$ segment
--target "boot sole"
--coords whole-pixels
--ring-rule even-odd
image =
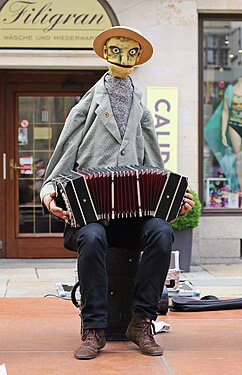
[[[74,357],[78,360],[85,360],[94,359],[97,357],[95,356],[82,357],[78,357],[76,356]]]
[[[163,351],[154,353],[150,353],[144,352],[140,350],[141,354],[148,356],[161,356],[163,355]],[[128,332],[126,332],[126,334],[127,338],[140,348],[139,344],[129,336]]]
[[[143,355],[150,356],[162,356],[163,354],[163,352],[152,353],[142,352],[141,350],[141,354]]]

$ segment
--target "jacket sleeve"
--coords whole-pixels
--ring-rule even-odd
[[[145,150],[144,151],[144,165],[157,166],[164,168],[164,165],[160,150],[153,120],[152,115],[148,108],[144,106],[143,105],[144,111],[144,113],[141,122],[142,120],[142,128],[144,139]]]

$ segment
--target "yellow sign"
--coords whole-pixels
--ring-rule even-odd
[[[34,127],[34,140],[45,139],[52,139],[52,128],[46,127]]]
[[[92,48],[92,43],[97,34],[103,30],[118,24],[117,19],[111,8],[105,0],[54,0],[50,1],[46,0],[9,0],[3,2],[2,7],[0,1],[0,48],[51,48],[56,49],[60,48],[71,49],[87,49]]]
[[[147,90],[147,107],[151,110],[155,126],[159,144],[160,150],[165,166],[165,168],[175,172],[177,171],[177,129],[178,107],[178,88],[149,87]]]

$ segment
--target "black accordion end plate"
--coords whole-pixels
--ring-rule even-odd
[[[158,207],[154,217],[159,217],[169,222],[173,220],[178,216],[183,200],[184,195],[186,191],[188,185],[187,178],[174,173],[170,173],[168,178],[169,178],[168,182],[165,187]]]

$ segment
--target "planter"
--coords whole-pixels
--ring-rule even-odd
[[[173,242],[172,250],[178,250],[179,252],[179,266],[181,271],[189,272],[190,270],[191,256],[192,250],[192,246],[193,228],[185,228],[187,229],[178,230],[174,230],[174,244]]]

